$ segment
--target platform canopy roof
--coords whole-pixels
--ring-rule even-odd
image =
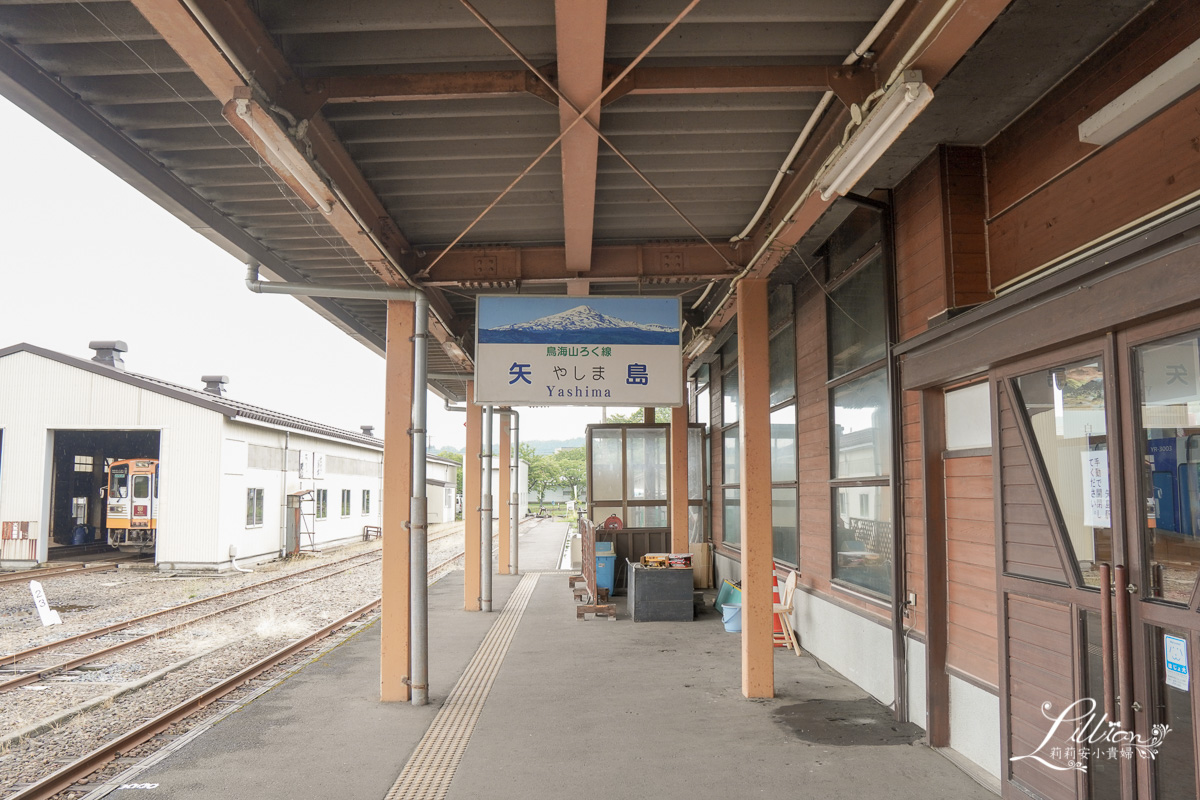
[[[856,185],[856,194],[893,186],[940,142],[982,145],[1147,5],[1146,0],[896,0],[176,0],[0,1],[0,92],[240,259],[259,262],[266,278],[354,286],[418,286],[427,291],[434,314],[430,367],[434,373],[471,370],[475,296],[480,293],[681,295],[689,339],[731,317],[730,290],[740,276],[770,276],[781,264],[802,265],[845,205],[816,191],[830,155],[841,148],[854,105],[874,109],[886,89],[916,69],[935,99]],[[384,349],[386,304],[377,300],[310,300],[308,305],[377,352]],[[430,385],[446,397],[462,395],[462,384],[439,379]]]

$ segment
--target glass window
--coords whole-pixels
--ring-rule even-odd
[[[110,497],[116,499],[124,498],[128,496],[128,478],[129,474],[127,466],[116,466],[111,469],[110,478]]]
[[[741,523],[740,518],[740,488],[727,488],[723,490],[724,528],[723,541],[725,545],[736,548],[740,546]]]
[[[889,401],[886,372],[882,368],[833,389],[834,422],[833,433],[833,450],[835,454],[834,477],[838,479],[886,476],[890,474],[891,440]]]
[[[739,421],[740,391],[738,380],[738,369],[734,367],[724,374],[722,385],[723,406],[722,411],[722,425],[728,425],[733,424]]]
[[[651,506],[630,506],[628,510],[628,518],[625,522],[626,527],[641,528],[664,528],[669,527],[669,517],[666,505],[653,505]]]
[[[773,555],[776,560],[794,565],[798,565],[797,510],[797,491],[795,487],[772,488],[772,509]]]
[[[93,472],[93,457],[86,455],[74,455],[74,471],[79,472]]]
[[[770,414],[771,456],[771,478],[774,483],[795,481],[797,476],[797,465],[795,405],[789,405],[777,409]]]
[[[363,490],[362,495],[362,508],[361,513],[367,516],[370,512],[370,494],[369,490]]]
[[[706,383],[696,394],[695,417],[696,422],[707,426],[711,424],[711,400],[710,389]]]
[[[1152,596],[1175,603],[1188,603],[1195,586],[1200,555],[1200,337],[1193,333],[1134,348],[1135,364],[1140,386],[1140,460],[1143,465],[1141,484],[1143,534],[1149,571]]]
[[[663,428],[638,429],[626,429],[627,488],[626,498],[630,500],[668,500],[667,477],[667,430]]]
[[[736,484],[740,482],[740,446],[739,429],[736,427],[723,431],[723,484]]]
[[[347,489],[343,489],[341,492],[341,517],[347,517],[350,515],[351,501],[351,491]]]
[[[622,464],[622,431],[618,429],[599,429],[592,432],[591,441],[592,471],[592,498],[599,500],[620,500],[623,495]]]
[[[839,377],[884,358],[887,351],[887,325],[886,290],[882,257],[878,256],[831,292],[826,305],[829,334],[830,379]]]
[[[833,577],[875,593],[890,596],[892,589],[892,493],[889,486],[857,486],[835,488],[837,513],[835,537],[836,555]]]
[[[260,488],[247,488],[247,495],[246,522],[247,527],[260,526],[263,524],[263,494],[264,490]]]
[[[1106,432],[1105,377],[1101,360],[1095,358],[1032,373],[1018,378],[1021,401],[1066,530],[1068,544],[1083,580],[1088,586],[1100,586],[1098,562],[1111,560],[1112,534],[1110,515],[1109,465]]]
[[[150,495],[150,475],[139,474],[134,476],[133,485],[133,495],[135,499],[142,500],[148,499]]]
[[[316,519],[323,519],[327,518],[327,498],[328,490],[324,489],[316,489],[315,512]]]
[[[793,398],[795,394],[795,378],[796,354],[794,328],[789,324],[769,341],[770,396],[769,403],[774,406]]]

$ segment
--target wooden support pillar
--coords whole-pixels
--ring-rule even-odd
[[[410,627],[410,535],[406,524],[409,519],[412,493],[412,438],[410,434],[413,384],[413,343],[415,308],[412,302],[388,301],[386,337],[385,428],[382,494],[382,530],[381,701],[409,701],[411,692],[405,681],[410,675],[411,632]]]
[[[498,574],[509,574],[510,554],[511,504],[511,417],[505,413],[500,415],[498,456],[494,469],[498,469],[499,476],[497,497],[493,497],[493,505],[499,520],[497,537],[499,541],[498,560]]]
[[[654,424],[656,414],[655,407],[643,407],[643,424]]]
[[[675,553],[687,553],[689,549],[688,524],[688,407],[686,404],[671,409],[671,534],[671,551]]]
[[[466,444],[463,462],[464,485],[463,517],[465,522],[464,591],[464,611],[481,611],[482,580],[481,571],[481,547],[482,465],[481,461],[482,445],[482,407],[473,403],[474,391],[473,382],[468,381],[466,385]]]
[[[769,698],[774,696],[773,593],[772,589],[773,551],[769,405],[769,366],[764,354],[768,352],[768,283],[766,279],[746,279],[737,286],[737,298],[739,386],[741,407],[739,416],[742,567],[742,692],[748,698]]]

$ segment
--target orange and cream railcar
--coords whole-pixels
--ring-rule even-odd
[[[159,461],[154,459],[130,459],[115,461],[108,467],[106,514],[107,538],[109,545],[126,551],[153,552],[156,538],[158,510]]]

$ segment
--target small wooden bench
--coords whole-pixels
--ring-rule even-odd
[[[368,541],[374,538],[381,538],[382,534],[382,530],[380,526],[365,525],[363,528],[363,540]]]

